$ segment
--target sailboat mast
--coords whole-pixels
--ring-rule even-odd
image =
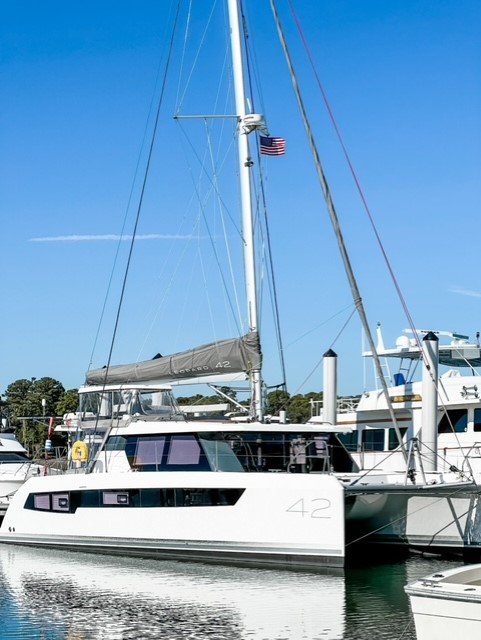
[[[238,152],[244,252],[244,266],[245,274],[249,331],[258,333],[258,308],[256,278],[251,185],[251,168],[253,164],[250,154],[248,137],[249,129],[243,126],[247,114],[244,77],[244,69],[241,38],[241,26],[237,0],[227,0],[231,39],[231,47],[236,113],[239,125],[238,132]],[[259,420],[263,418],[261,368],[251,370],[251,389],[252,397],[251,402],[253,417]]]

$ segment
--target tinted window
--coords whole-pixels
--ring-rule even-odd
[[[365,451],[380,451],[384,450],[385,429],[364,429],[362,432],[362,441],[363,447]]]
[[[474,423],[473,427],[475,432],[477,432],[481,431],[481,409],[475,409],[474,412]]]
[[[230,506],[236,504],[246,489],[200,488],[166,488],[162,489],[97,490],[75,491],[68,493],[38,494],[30,494],[25,503],[25,509],[74,513],[78,508],[87,507],[129,508],[136,507],[191,507],[214,506]]]
[[[467,409],[458,409],[456,410],[450,410],[444,413],[438,425],[438,433],[461,433],[467,431]]]
[[[389,450],[393,450],[397,448],[400,444],[397,436],[396,431],[394,428],[390,428],[389,431]],[[399,428],[399,430],[403,439],[407,431],[407,428],[403,427],[404,428]]]
[[[337,437],[348,451],[357,451],[358,445],[358,431],[352,431],[354,432],[348,433],[337,434]]]
[[[12,453],[0,453],[0,463],[17,463],[30,462],[29,458],[25,455],[11,452]]]

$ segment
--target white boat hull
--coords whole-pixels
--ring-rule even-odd
[[[187,559],[300,567],[342,566],[344,562],[344,488],[335,477],[326,474],[220,473],[174,472],[167,474],[154,472],[139,474],[128,473],[55,476],[31,479],[20,488],[8,510],[0,530],[0,542],[79,549],[123,554]],[[102,491],[171,488],[244,489],[236,504],[225,506],[137,507],[129,506],[100,506],[92,508],[78,508],[72,513],[34,510],[25,506],[29,494],[47,494],[58,492]]]

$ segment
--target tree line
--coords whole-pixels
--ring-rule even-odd
[[[76,411],[78,406],[78,389],[65,389],[61,382],[50,377],[20,379],[8,385],[0,403],[2,422],[4,427],[11,427],[17,430],[17,436],[21,443],[30,451],[44,444],[48,431],[49,421],[51,417],[61,416],[66,413]],[[61,437],[56,436],[54,444],[64,444]]]
[[[58,419],[66,413],[75,412],[78,408],[78,389],[65,389],[61,382],[50,377],[20,379],[9,384],[0,402],[0,413],[4,427],[9,426],[16,429],[18,439],[30,451],[44,444],[48,431],[50,417]],[[293,423],[303,423],[311,417],[312,409],[311,401],[322,400],[322,392],[313,392],[291,395],[282,389],[267,393],[265,411],[266,415],[279,415],[279,411],[285,410],[288,420]],[[224,403],[226,399],[217,395],[209,396],[197,395],[176,398],[179,404],[185,405]],[[53,444],[64,444],[62,437],[55,434]],[[227,388],[221,389],[234,400],[236,395]],[[235,410],[234,403],[231,408]]]

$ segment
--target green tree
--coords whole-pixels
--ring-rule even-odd
[[[44,444],[48,429],[48,417],[56,415],[56,405],[65,392],[63,385],[59,381],[49,377],[45,377],[38,379],[20,379],[10,384],[6,390],[6,398],[10,419],[13,426],[22,427],[19,437],[26,448],[32,449],[36,446]]]
[[[79,404],[78,389],[71,389],[64,392],[64,393],[58,401],[55,407],[55,412],[57,416],[63,416],[64,414],[77,411]]]
[[[266,414],[271,415],[279,415],[279,411],[283,410],[287,410],[289,404],[290,394],[283,390],[279,389],[278,390],[271,392],[267,394],[266,410]]]
[[[318,400],[322,399],[322,392],[310,392],[304,395],[298,394],[290,398],[288,409],[288,417],[292,423],[302,423],[307,421],[311,416],[311,400]]]

